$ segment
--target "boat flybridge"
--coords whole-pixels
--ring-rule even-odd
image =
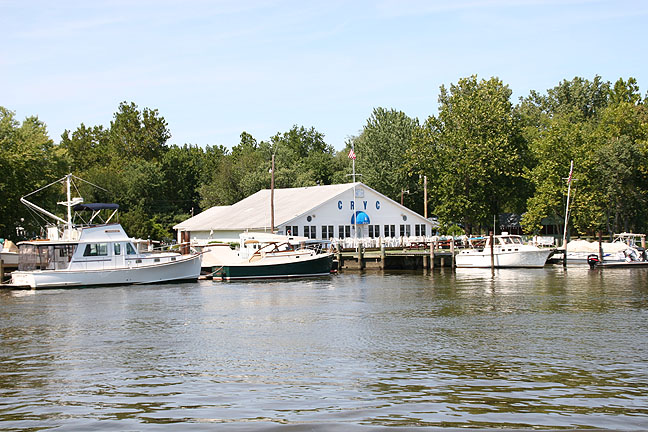
[[[118,204],[91,203],[84,205],[81,197],[71,198],[71,184],[73,179],[83,180],[70,174],[48,186],[65,181],[67,186],[67,201],[57,203],[67,207],[67,220],[60,217],[26,200],[30,194],[20,199],[22,203],[54,220],[57,224],[48,226],[46,239],[41,239],[19,242],[19,257],[18,270],[12,273],[12,285],[21,287],[42,288],[69,287],[124,284],[141,284],[185,280],[196,280],[200,274],[201,254],[197,253],[160,252],[156,253],[140,253],[121,225],[111,221],[118,211]],[[92,215],[87,222],[80,224],[73,223],[72,212],[91,211]],[[111,214],[104,221],[100,216],[107,211]]]

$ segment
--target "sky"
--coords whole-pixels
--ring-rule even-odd
[[[49,135],[57,144],[63,131],[98,125],[108,127],[121,102],[133,102],[140,108],[156,109],[167,122],[172,136],[168,144],[229,147],[237,145],[244,130],[259,141],[290,130],[294,125],[317,129],[336,150],[342,150],[348,138],[359,134],[375,107],[399,110],[422,121],[437,113],[439,90],[474,74],[480,79],[497,77],[513,91],[513,104],[533,90],[543,92],[577,76],[592,80],[597,75],[612,83],[621,78],[635,77],[644,97],[648,88],[648,1],[638,0],[319,0],[111,0],[55,1],[0,0],[0,105],[14,112],[18,121],[34,115],[46,124]]]

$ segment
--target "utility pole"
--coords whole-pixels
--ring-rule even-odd
[[[427,195],[427,176],[424,176],[424,217],[426,220],[428,216]]]

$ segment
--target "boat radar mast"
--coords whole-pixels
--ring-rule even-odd
[[[20,202],[29,208],[46,216],[54,220],[59,225],[63,225],[63,229],[56,229],[56,235],[57,239],[66,240],[75,240],[78,235],[74,229],[72,214],[73,207],[80,204],[84,201],[82,197],[72,197],[71,187],[73,178],[104,190],[106,190],[97,186],[71,174],[67,174],[66,176],[51,183],[20,198]],[[66,200],[57,202],[57,204],[62,205],[66,207],[66,212],[67,220],[62,218],[47,210],[27,200],[26,198],[49,187],[62,182],[66,183]],[[48,232],[48,237],[53,237],[54,232]]]

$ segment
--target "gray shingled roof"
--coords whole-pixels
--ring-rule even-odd
[[[230,206],[219,206],[211,208],[175,226],[173,228],[189,231],[262,229],[270,226],[270,189],[264,189]],[[313,186],[298,188],[274,189],[274,199],[275,227],[283,224],[319,206],[354,187],[353,183],[332,185]]]

